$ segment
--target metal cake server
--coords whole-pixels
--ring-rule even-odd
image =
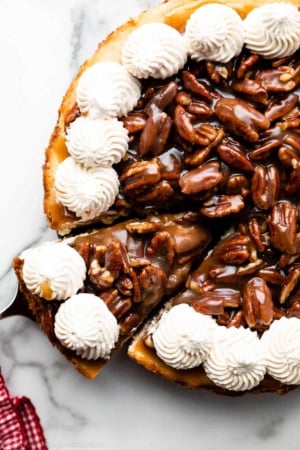
[[[0,320],[10,316],[19,315],[25,316],[31,319],[33,319],[32,315],[27,306],[27,303],[24,296],[19,289],[19,288],[16,276],[12,269],[5,278],[5,285],[7,284],[9,288],[8,290],[13,293],[11,294],[5,295],[3,288],[0,291]]]

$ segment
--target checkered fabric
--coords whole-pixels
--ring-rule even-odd
[[[0,370],[0,450],[48,450],[42,427],[34,406],[28,398],[23,396],[11,397],[5,384],[5,383]]]

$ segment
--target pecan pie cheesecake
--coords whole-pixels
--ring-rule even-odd
[[[101,224],[96,240],[88,234],[65,238],[61,243],[76,254],[76,261],[68,262],[58,277],[61,292],[58,299],[49,277],[38,276],[31,266],[44,267],[43,262],[31,263],[43,250],[29,250],[14,261],[23,290],[38,321],[51,339],[83,373],[92,378],[121,341],[135,335],[128,352],[130,357],[150,370],[190,388],[204,387],[226,393],[277,391],[284,392],[300,384],[299,257],[300,122],[299,101],[300,69],[300,14],[297,1],[244,1],[169,0],[131,20],[110,35],[82,66],[63,99],[57,123],[46,152],[43,170],[44,210],[50,224],[62,237],[85,225]],[[194,242],[182,253],[178,248],[184,222],[183,242]],[[205,244],[209,245],[211,228],[213,238],[206,258],[199,262]],[[158,304],[162,309],[142,327],[138,329]],[[76,282],[72,293],[67,287],[69,278]],[[72,329],[79,319],[80,326],[75,334]],[[178,288],[188,279],[184,291]],[[99,328],[90,328],[91,319]],[[41,261],[53,259],[46,254]],[[31,283],[37,278],[38,288]]]
[[[125,222],[73,237],[43,243],[39,246],[26,250],[12,262],[19,280],[21,290],[28,302],[28,306],[36,321],[52,343],[75,365],[76,369],[89,378],[94,378],[110,357],[112,352],[132,336],[136,329],[165,296],[171,296],[186,280],[194,262],[199,261],[202,253],[210,241],[210,234],[197,215],[192,213],[149,215],[144,221],[131,219]]]

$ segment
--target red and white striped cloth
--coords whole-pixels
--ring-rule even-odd
[[[7,388],[0,370],[0,450],[48,450],[42,427],[38,416],[34,406],[30,400],[24,396],[11,397]]]

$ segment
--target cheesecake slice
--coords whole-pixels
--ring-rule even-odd
[[[14,259],[13,264],[19,281],[20,289],[28,302],[28,306],[36,321],[52,343],[73,363],[76,369],[88,378],[94,378],[102,368],[113,352],[132,336],[145,319],[165,298],[178,290],[185,282],[194,263],[200,259],[211,238],[207,227],[200,222],[198,216],[189,212],[172,215],[168,214],[148,216],[144,221],[134,219],[73,237],[44,243],[39,246],[26,250],[19,256]]]
[[[203,388],[231,395],[272,391],[283,394],[300,384],[300,347],[299,228],[297,221],[297,205],[289,201],[280,201],[275,203],[270,213],[253,211],[247,215],[247,219],[232,227],[213,247],[195,271],[190,274],[185,289],[173,297],[155,317],[148,321],[135,337],[128,350],[129,356],[147,369],[171,381],[177,382],[191,389]]]

